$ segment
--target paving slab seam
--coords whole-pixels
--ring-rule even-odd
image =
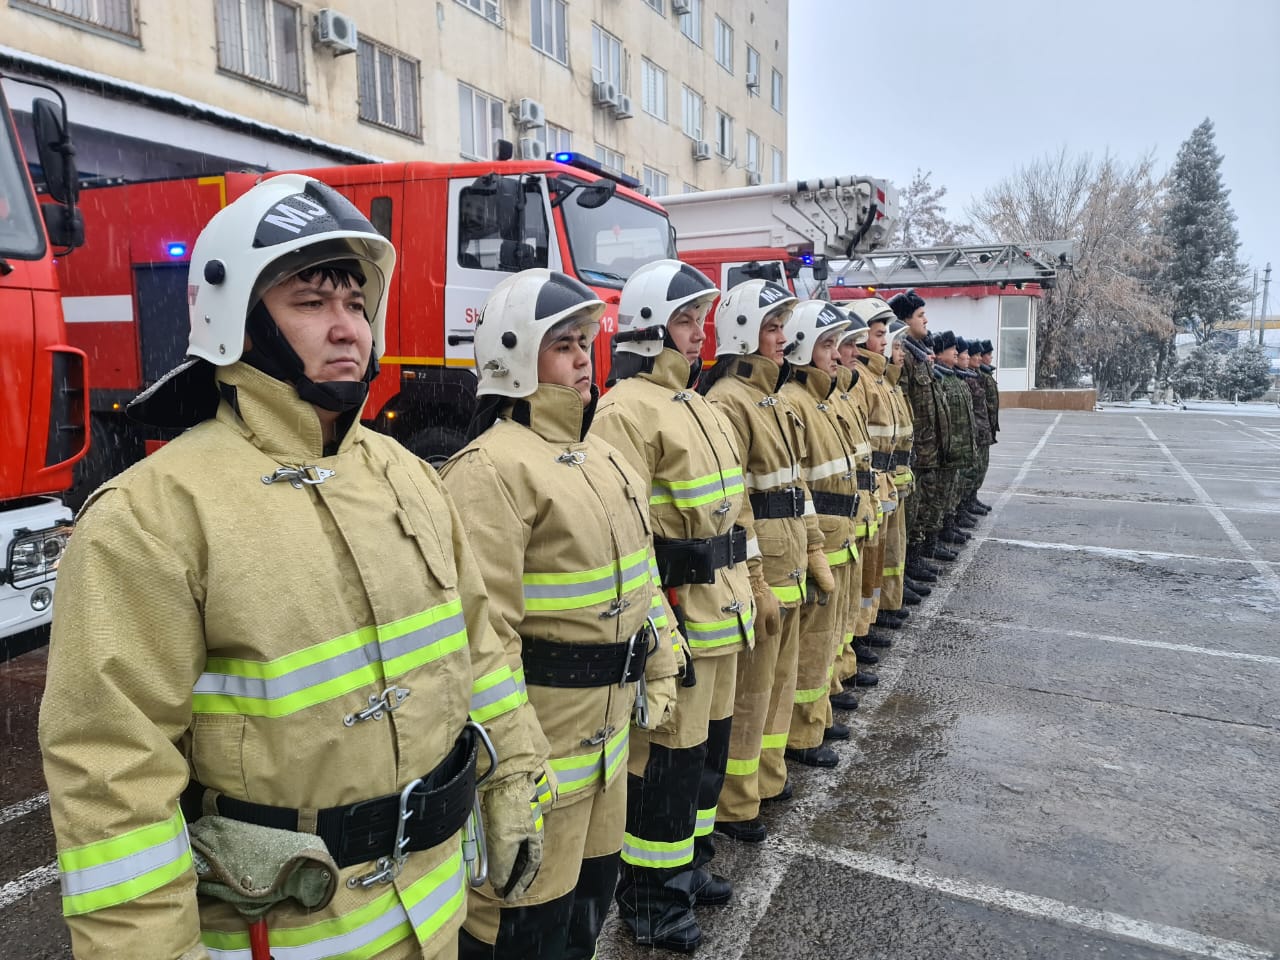
[[[1136,417],[1138,421],[1157,444],[1170,462],[1209,510],[1228,537],[1241,553],[1255,568],[1268,584],[1279,600],[1280,598],[1280,577],[1244,537],[1198,482],[1140,417]]]
[[[1052,493],[1040,493],[1020,490],[1015,496],[1025,498],[1031,498],[1144,505],[1189,507],[1199,509],[1207,509],[1206,505],[1196,500],[1140,499],[1115,497],[1071,495]],[[1220,508],[1225,512],[1245,513],[1280,516],[1280,508],[1223,506]]]
[[[48,792],[44,792],[0,810],[0,827],[12,820],[18,819],[47,806],[49,802]]]
[[[1083,544],[1032,541],[1010,538],[990,537],[989,542],[1031,549],[1070,552],[1081,552],[1132,560],[1149,560],[1172,559],[1191,560],[1213,564],[1244,564],[1254,566],[1280,566],[1280,561],[1254,560],[1237,557],[1222,557],[1157,551],[1139,550]]]
[[[990,530],[1062,418],[1060,411],[1024,459],[1023,467],[992,505],[992,513],[983,519],[961,557],[946,567],[946,580],[939,585],[907,624],[925,628],[936,617],[972,562]],[[699,954],[717,960],[741,960],[749,944],[750,936],[763,920],[785,873],[785,869],[770,870],[758,880],[734,878],[735,887],[745,882],[748,892],[759,897],[759,906],[755,917],[739,927],[737,922],[739,911],[724,919],[745,932],[738,944],[727,953],[707,953],[705,946]],[[900,654],[887,661],[879,684],[872,689],[873,701],[863,698],[863,705],[875,704],[869,712],[860,706],[848,724],[861,734],[866,734],[874,717],[892,693],[904,671],[906,661],[915,648],[915,637],[909,634],[901,639],[896,635],[894,649]],[[846,799],[838,789],[817,790],[792,802],[786,822],[790,831],[804,831],[822,813]],[[830,744],[842,760],[842,769],[847,770],[860,753],[858,736],[847,741]],[[781,851],[795,842],[773,833],[767,842],[767,850]],[[792,858],[783,857],[778,867],[784,867]],[[814,780],[825,775],[812,773]]]
[[[1261,428],[1242,425],[1237,426],[1221,420],[1214,421],[1235,430],[1251,440],[1256,442],[1260,442],[1276,449],[1280,449],[1280,442],[1276,442]],[[1264,437],[1257,437],[1247,432],[1250,428],[1264,434]]]
[[[1048,635],[1110,642],[1191,654],[1241,660],[1276,666],[1280,666],[1280,657],[1212,649],[1199,646],[1158,641],[1066,629],[1039,627],[1024,624],[1000,623],[988,620],[983,621],[951,614],[943,613],[940,618],[959,624],[1021,631]]]
[[[0,886],[0,910],[4,910],[11,905],[46,886],[58,881],[58,870],[56,861],[50,863],[32,870]]]
[[[1215,960],[1278,960],[1274,952],[1236,941],[1209,936],[1185,929],[1125,916],[1117,913],[1072,905],[1063,901],[968,880],[951,878],[886,858],[787,837],[778,844],[791,849],[796,857],[826,861],[835,865],[998,909],[1067,926],[1085,929],[1119,939]]]

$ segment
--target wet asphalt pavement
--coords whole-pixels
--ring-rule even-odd
[[[1079,958],[1264,960],[1280,952],[1280,418],[1221,411],[1182,413],[1137,408],[1100,414],[1007,410],[982,498],[996,508],[901,631],[878,669],[882,680],[850,717],[854,739],[834,745],[843,762],[832,772],[792,766],[795,799],[766,809],[771,838],[757,847],[720,838],[716,868],[737,884],[730,906],[702,909],[705,960],[808,958]],[[0,664],[5,725],[0,735],[0,959],[68,956],[52,869],[53,847],[33,731],[43,677],[43,650]],[[611,917],[599,947],[600,960],[674,956],[635,946]]]

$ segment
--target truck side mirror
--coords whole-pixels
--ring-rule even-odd
[[[814,257],[812,265],[812,275],[814,280],[818,282],[825,281],[829,275],[829,268],[827,259],[824,257]]]
[[[51,244],[64,248],[64,253],[83,245],[85,241],[85,235],[83,215],[79,208],[56,203],[41,204],[41,210]]]
[[[587,209],[594,209],[604,205],[616,194],[617,183],[612,180],[602,180],[585,187],[580,190],[575,202],[580,206]]]
[[[58,203],[73,205],[78,197],[78,176],[74,157],[75,149],[67,133],[64,116],[60,108],[48,99],[38,98],[33,101],[33,125],[39,160],[43,169],[47,191]]]

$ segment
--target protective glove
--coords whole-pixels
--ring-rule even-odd
[[[750,580],[755,606],[756,623],[762,625],[766,634],[772,636],[776,635],[780,629],[780,615],[779,602],[762,575],[751,575]]]
[[[835,589],[835,584],[833,575],[822,545],[813,545],[808,548],[808,569],[817,587],[821,592],[829,594],[833,593]]]
[[[648,712],[648,722],[646,728],[651,730],[663,726],[669,719],[676,702],[678,678],[674,676],[646,680],[645,700]]]
[[[543,855],[543,833],[541,825],[541,807],[537,800],[537,783],[533,774],[519,773],[507,777],[481,790],[481,804],[485,833],[489,880],[497,894],[507,903],[516,903],[532,885],[540,867]]]

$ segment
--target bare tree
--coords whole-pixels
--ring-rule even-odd
[[[918,167],[912,180],[899,194],[899,219],[892,246],[904,249],[963,243],[970,235],[968,227],[951,221],[947,218],[942,205],[947,190],[945,186],[934,187],[931,182],[932,171],[921,171]]]
[[[1100,391],[1115,391],[1127,397],[1149,380],[1163,339],[1173,334],[1164,304],[1153,288],[1159,243],[1158,232],[1162,183],[1154,174],[1154,156],[1148,155],[1127,166],[1109,154],[1096,161],[1090,154],[1071,156],[1064,149],[1032,162],[984,193],[968,212],[978,231],[990,240],[1004,242],[1068,239],[1078,242],[1074,270],[1059,275],[1057,285],[1047,292],[1037,318],[1037,376],[1040,383],[1071,385],[1087,370]]]

